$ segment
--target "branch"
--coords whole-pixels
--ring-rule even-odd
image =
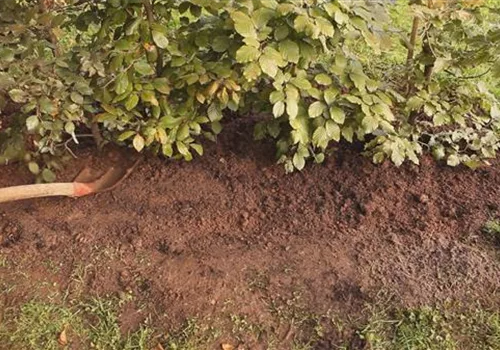
[[[463,80],[470,79],[475,79],[480,78],[484,76],[490,72],[491,71],[491,67],[484,72],[477,75],[471,76],[458,76],[454,73],[448,70],[445,70],[445,72],[456,77],[460,79],[465,79]]]

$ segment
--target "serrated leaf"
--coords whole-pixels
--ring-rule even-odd
[[[323,148],[324,149],[327,147],[329,139],[327,133],[326,128],[321,126],[314,131],[312,138],[313,144],[317,147]]]
[[[253,20],[249,16],[244,13],[240,11],[236,11],[231,14],[231,17],[234,22],[235,29],[241,36],[246,37],[251,37],[256,38],[257,34],[255,26]]]
[[[365,75],[353,72],[349,74],[350,79],[351,79],[356,87],[357,88],[362,91],[365,90],[366,84],[366,77]]]
[[[301,77],[292,78],[290,82],[298,88],[306,91],[312,88],[312,86],[310,82],[305,78]]]
[[[311,118],[315,118],[321,115],[322,115],[326,108],[326,105],[318,100],[310,105],[308,110],[308,114]]]
[[[253,62],[251,63],[245,67],[243,74],[247,80],[248,81],[253,81],[255,80],[261,75],[262,71],[258,63]]]
[[[324,94],[324,98],[327,104],[330,105],[334,102],[335,102],[337,96],[338,96],[340,92],[337,88],[333,88],[333,87],[326,90],[325,90]]]
[[[370,133],[377,129],[379,124],[377,119],[375,117],[371,116],[365,116],[362,121],[362,126],[365,132],[366,133]]]
[[[345,119],[345,113],[341,108],[334,106],[333,106],[329,109],[331,119],[336,122],[336,123],[341,125],[344,123]]]
[[[412,96],[407,102],[407,106],[411,111],[415,111],[419,109],[423,106],[424,102],[424,100],[417,96]]]
[[[219,121],[224,117],[220,108],[216,103],[212,103],[208,108],[207,113],[210,120],[210,121],[214,122]]]
[[[341,130],[338,124],[337,124],[331,120],[328,120],[325,124],[326,131],[329,138],[337,142],[339,142],[341,137]]]
[[[286,61],[294,63],[298,63],[300,57],[300,53],[298,44],[291,40],[285,40],[279,43],[279,50],[281,54]]]
[[[252,62],[258,59],[260,55],[260,52],[258,48],[251,46],[245,45],[240,48],[236,53],[236,58],[239,63],[243,63]]]
[[[334,28],[331,22],[326,19],[322,17],[320,17],[316,19],[316,23],[321,33],[322,34],[327,37],[333,37],[335,32]]]
[[[264,73],[274,78],[278,72],[278,67],[277,63],[274,58],[264,54],[260,57],[259,62],[260,67]]]

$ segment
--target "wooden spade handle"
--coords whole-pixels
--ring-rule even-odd
[[[62,196],[77,197],[87,195],[94,192],[92,185],[88,184],[73,182],[75,183],[62,183],[40,184],[16,186],[4,188],[0,188],[0,203],[28,199],[44,197]]]

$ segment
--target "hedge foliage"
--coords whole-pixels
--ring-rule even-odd
[[[70,0],[1,0],[0,8],[0,163],[23,159],[33,172],[46,181],[53,181],[59,158],[68,151],[71,140],[77,143],[90,129],[100,143],[100,138],[170,157],[192,160],[194,154],[203,155],[202,137],[214,140],[222,130],[221,122],[228,110],[242,115],[256,112],[266,117],[255,126],[255,138],[272,137],[276,140],[278,159],[290,171],[303,168],[309,158],[322,163],[331,145],[342,140],[363,142],[368,156],[378,163],[390,158],[398,166],[407,160],[418,164],[420,154],[428,152],[452,166],[462,163],[474,168],[495,155],[500,145],[500,101],[481,78],[500,77],[500,42],[499,11],[480,0],[447,1],[441,0],[412,1],[413,30],[409,33],[394,30],[387,12],[391,3],[366,0],[218,0],[112,0],[108,1]],[[408,52],[405,60],[387,63],[383,59],[391,52],[402,48]],[[384,69],[377,69],[375,62],[383,62]]]

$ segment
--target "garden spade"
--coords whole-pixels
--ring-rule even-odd
[[[87,195],[109,191],[117,187],[121,182],[127,178],[137,165],[141,158],[138,158],[128,162],[123,162],[119,165],[112,166],[102,175],[98,177],[95,176],[95,171],[87,167],[82,170],[73,182],[43,184],[23,185],[4,188],[0,188],[0,203],[34,198],[63,196],[70,197],[82,197]]]

